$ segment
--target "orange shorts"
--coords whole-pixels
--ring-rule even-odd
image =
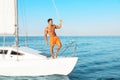
[[[54,37],[50,37],[50,46],[54,46],[55,44],[60,45],[61,44],[60,39],[56,36]]]

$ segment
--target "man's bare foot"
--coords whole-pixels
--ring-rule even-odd
[[[55,59],[54,56],[51,56],[52,59]]]
[[[56,54],[56,59],[58,57],[58,53],[56,51],[55,56]]]

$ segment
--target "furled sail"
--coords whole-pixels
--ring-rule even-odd
[[[15,32],[15,0],[0,0],[0,35],[13,35]]]

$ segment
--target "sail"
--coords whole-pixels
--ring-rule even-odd
[[[15,0],[0,0],[0,35],[13,35],[15,32]]]

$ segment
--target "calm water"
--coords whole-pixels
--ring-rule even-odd
[[[79,58],[78,62],[76,66],[70,75],[66,76],[58,75],[45,76],[31,77],[10,77],[0,76],[0,80],[120,80],[120,36],[115,36],[117,37],[60,37],[63,45],[63,47],[60,53],[59,52],[59,56],[72,56],[73,54],[74,46],[75,45],[70,43],[73,42],[73,41],[77,43],[77,55]],[[27,43],[29,47],[39,50],[41,50],[46,53],[49,54],[49,46],[46,45],[44,41],[43,37],[28,37],[27,39]],[[12,45],[14,42],[14,37],[7,37],[6,42],[7,40],[6,45]],[[19,40],[20,44],[18,45],[23,46],[25,45],[25,37],[20,37]],[[0,37],[0,45],[4,45],[2,44],[3,42],[2,37]],[[64,51],[67,46],[71,46],[65,52]]]

